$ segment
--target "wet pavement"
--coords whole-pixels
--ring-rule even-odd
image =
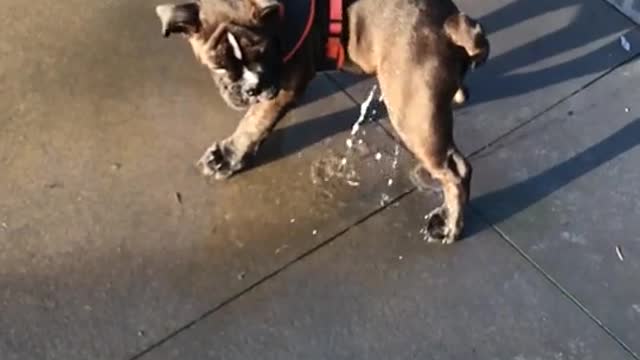
[[[640,95],[639,28],[602,0],[539,2],[515,0],[459,1],[460,8],[481,19],[491,37],[493,52],[489,64],[468,76],[473,101],[456,112],[456,141],[472,159],[476,172],[465,240],[449,248],[426,244],[420,233],[424,217],[440,200],[437,192],[416,190],[408,177],[415,163],[397,143],[381,108],[353,138],[349,133],[373,82],[337,73],[318,75],[302,105],[285,118],[251,168],[226,183],[201,178],[192,165],[209,144],[230,134],[241,115],[224,107],[205,71],[197,66],[185,42],[162,39],[151,0],[47,3],[9,0],[0,16],[5,26],[0,46],[0,359],[8,359],[519,359],[640,359],[640,248],[638,170]],[[632,44],[629,52],[620,45],[621,34]],[[357,144],[348,150],[347,138]]]

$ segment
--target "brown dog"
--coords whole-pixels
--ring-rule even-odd
[[[483,63],[489,55],[489,45],[481,26],[474,20],[465,15],[449,0],[202,0],[180,5],[160,5],[155,9],[162,22],[163,34],[181,33],[186,36],[198,60],[209,69],[225,101],[234,109],[249,108],[231,137],[211,145],[198,163],[205,175],[226,178],[242,168],[247,158],[253,154],[278,121],[302,93],[317,71],[339,69],[376,75],[393,125],[399,136],[433,178],[441,183],[444,195],[444,204],[429,215],[427,229],[430,239],[449,244],[459,237],[463,226],[463,208],[469,196],[471,167],[456,147],[453,138],[452,103],[462,103],[467,96],[462,82],[469,67]]]

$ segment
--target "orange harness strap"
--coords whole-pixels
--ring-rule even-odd
[[[339,70],[343,67],[345,58],[345,51],[342,43],[343,19],[343,4],[342,0],[330,0],[329,9],[330,16],[329,19],[329,36],[326,48],[326,56],[331,59],[336,61],[336,65]]]

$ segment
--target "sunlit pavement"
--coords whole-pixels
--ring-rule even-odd
[[[515,0],[459,1],[460,8],[483,21],[492,43],[492,59],[468,77],[472,102],[456,112],[456,140],[476,168],[464,240],[448,248],[423,242],[424,215],[440,202],[438,192],[417,190],[408,177],[416,162],[398,145],[381,108],[353,138],[349,133],[374,82],[340,74],[319,75],[300,107],[283,121],[251,168],[224,183],[202,178],[192,165],[208,145],[230,134],[241,115],[224,107],[205,71],[197,66],[184,41],[162,39],[151,1],[8,1],[0,15],[5,28],[0,38],[0,331],[1,360],[62,359],[518,359],[637,359],[640,349],[640,249],[640,119],[640,63],[636,59],[640,41],[638,27],[602,0],[525,1]],[[621,35],[632,45],[628,52],[621,44]]]

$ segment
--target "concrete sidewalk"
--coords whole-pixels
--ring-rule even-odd
[[[491,36],[493,51],[491,62],[469,77],[473,102],[456,113],[456,139],[475,164],[476,173],[465,241],[449,247],[427,245],[420,234],[424,215],[440,201],[437,193],[417,191],[407,177],[415,162],[399,147],[386,120],[367,124],[354,141],[363,143],[348,152],[344,142],[373,81],[339,74],[319,75],[302,106],[289,115],[266,145],[255,167],[225,183],[210,183],[198,176],[191,164],[211,142],[227,136],[241,115],[223,106],[205,72],[197,67],[183,41],[161,39],[151,0],[58,3],[10,1],[0,18],[6,25],[0,44],[0,114],[0,309],[0,359],[51,359],[640,359],[640,263],[638,121],[640,63],[636,59],[640,38],[638,27],[602,0],[523,1],[515,0],[459,1],[460,8],[481,19]],[[619,45],[621,34],[633,45],[628,52]],[[346,157],[347,168],[335,166]]]
[[[611,4],[616,7],[620,11],[634,21],[640,24],[640,0],[606,0]]]

